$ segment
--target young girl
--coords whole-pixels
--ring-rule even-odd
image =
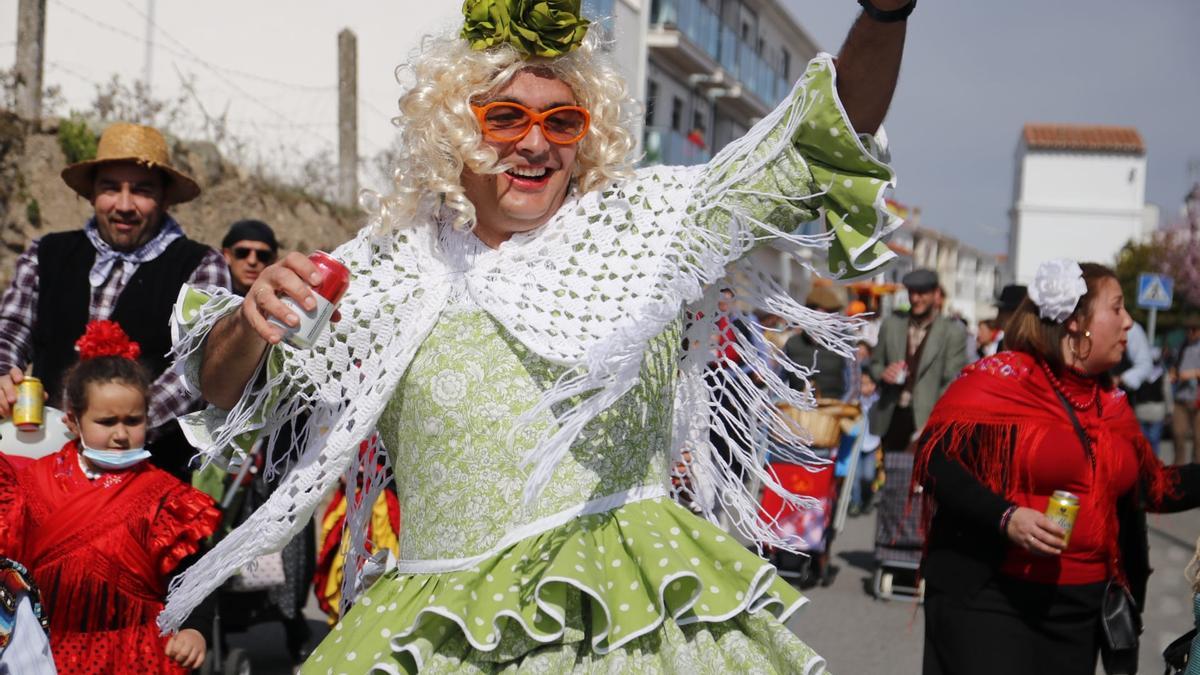
[[[207,643],[202,631],[187,626],[171,637],[160,637],[155,621],[162,608],[170,576],[214,529],[220,516],[210,498],[146,462],[147,402],[150,377],[137,360],[140,350],[115,323],[103,321],[90,323],[85,334],[76,344],[81,360],[65,377],[68,426],[77,437],[59,451],[16,471],[0,457],[0,554],[24,561],[43,593],[50,622],[51,650],[60,673],[181,673],[202,664]]]

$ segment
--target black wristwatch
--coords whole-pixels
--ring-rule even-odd
[[[893,10],[881,10],[876,7],[868,0],[858,0],[858,2],[863,9],[865,14],[875,21],[885,23],[889,23],[905,21],[915,8],[918,0],[911,0],[906,6]]]

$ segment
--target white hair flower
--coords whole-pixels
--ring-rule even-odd
[[[1087,287],[1082,270],[1076,262],[1065,258],[1060,258],[1043,262],[1037,270],[1033,284],[1028,288],[1028,296],[1038,308],[1040,317],[1060,324],[1066,321],[1074,312],[1081,297],[1087,293]]]

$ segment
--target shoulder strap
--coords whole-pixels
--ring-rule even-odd
[[[1085,452],[1092,466],[1094,471],[1096,467],[1096,460],[1090,439],[1085,432],[1073,408],[1063,393],[1056,388],[1052,387],[1066,412],[1077,434]]]

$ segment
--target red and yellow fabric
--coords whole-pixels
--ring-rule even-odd
[[[314,590],[319,606],[327,615],[330,626],[338,621],[345,562],[349,541],[343,536],[347,506],[346,494],[344,487],[336,492],[321,520],[320,543],[314,583]],[[385,489],[373,505],[368,530],[368,551],[391,550],[393,554],[399,554],[400,510],[398,500],[393,490]]]

